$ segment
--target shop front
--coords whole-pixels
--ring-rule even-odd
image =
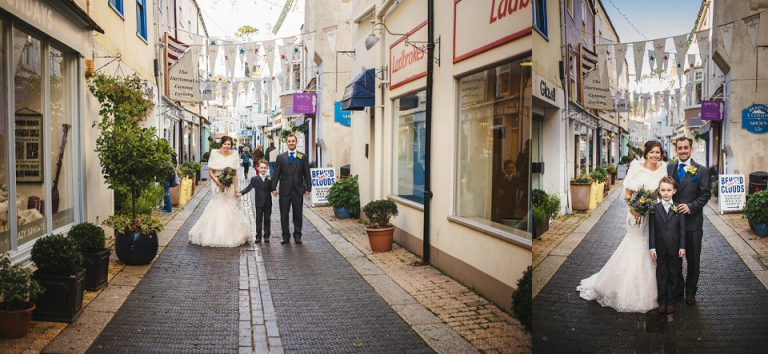
[[[5,103],[0,111],[0,218],[0,252],[11,251],[15,259],[25,259],[34,241],[44,235],[63,231],[83,218],[82,153],[81,139],[82,125],[81,103],[85,92],[79,60],[91,35],[91,30],[103,31],[84,13],[62,1],[5,1],[0,4],[0,95]]]

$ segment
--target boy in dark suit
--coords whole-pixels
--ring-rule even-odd
[[[678,285],[678,274],[682,266],[682,258],[686,253],[685,223],[683,214],[679,213],[671,198],[676,192],[674,179],[666,176],[661,179],[658,191],[662,201],[654,205],[654,212],[649,218],[649,244],[651,257],[657,262],[656,273],[659,306],[657,310],[659,314],[674,314],[674,304],[675,290]]]
[[[270,224],[272,204],[272,197],[271,193],[275,188],[272,183],[272,178],[267,173],[269,169],[268,162],[263,159],[258,162],[257,175],[251,178],[248,186],[240,192],[238,196],[248,193],[252,188],[255,192],[254,198],[254,204],[256,215],[256,224],[257,234],[255,240],[256,243],[260,243],[262,236],[262,222],[263,220],[264,240],[265,243],[269,242],[271,228]]]

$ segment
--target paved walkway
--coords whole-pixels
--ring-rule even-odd
[[[606,207],[605,214],[596,212],[592,214],[598,219],[593,226],[586,225],[586,234],[571,247],[564,244],[559,255],[553,255],[553,259],[563,259],[549,279],[535,275],[543,265],[557,263],[547,261],[548,255],[534,272],[534,279],[545,279],[535,285],[540,288],[534,300],[533,345],[537,352],[718,352],[765,352],[765,329],[768,324],[768,291],[761,280],[764,275],[750,255],[750,247],[710,209],[705,209],[704,240],[702,255],[702,270],[697,304],[689,306],[679,300],[675,315],[662,316],[651,312],[644,314],[618,313],[612,309],[602,307],[594,301],[582,300],[575,289],[581,280],[600,270],[621,241],[626,229],[622,222],[627,211],[626,204],[618,202]],[[550,272],[551,266],[540,271]]]

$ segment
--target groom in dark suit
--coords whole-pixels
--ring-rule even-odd
[[[679,273],[679,283],[677,293],[682,293],[683,283],[685,288],[685,302],[690,305],[696,302],[695,298],[700,270],[700,259],[703,235],[702,227],[703,221],[703,208],[711,197],[710,184],[710,173],[708,168],[695,162],[691,158],[693,140],[685,137],[676,141],[675,146],[678,157],[678,163],[668,165],[668,175],[676,180],[677,192],[674,196],[674,201],[678,207],[678,212],[685,214],[686,246],[687,278],[683,280],[682,269]]]
[[[294,239],[295,243],[301,244],[302,230],[302,225],[303,195],[311,193],[311,178],[309,164],[305,155],[300,152],[296,151],[297,143],[297,137],[293,134],[288,134],[286,141],[289,150],[281,154],[279,154],[275,163],[274,175],[272,181],[273,191],[279,182],[279,189],[274,191],[272,195],[278,195],[279,190],[279,207],[281,216],[282,239],[281,244],[287,244],[290,240],[290,232],[288,216],[289,210],[293,209]]]

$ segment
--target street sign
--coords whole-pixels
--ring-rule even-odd
[[[721,174],[718,178],[718,202],[719,210],[721,214],[725,211],[739,211],[743,209],[746,201],[746,186],[744,174]]]

